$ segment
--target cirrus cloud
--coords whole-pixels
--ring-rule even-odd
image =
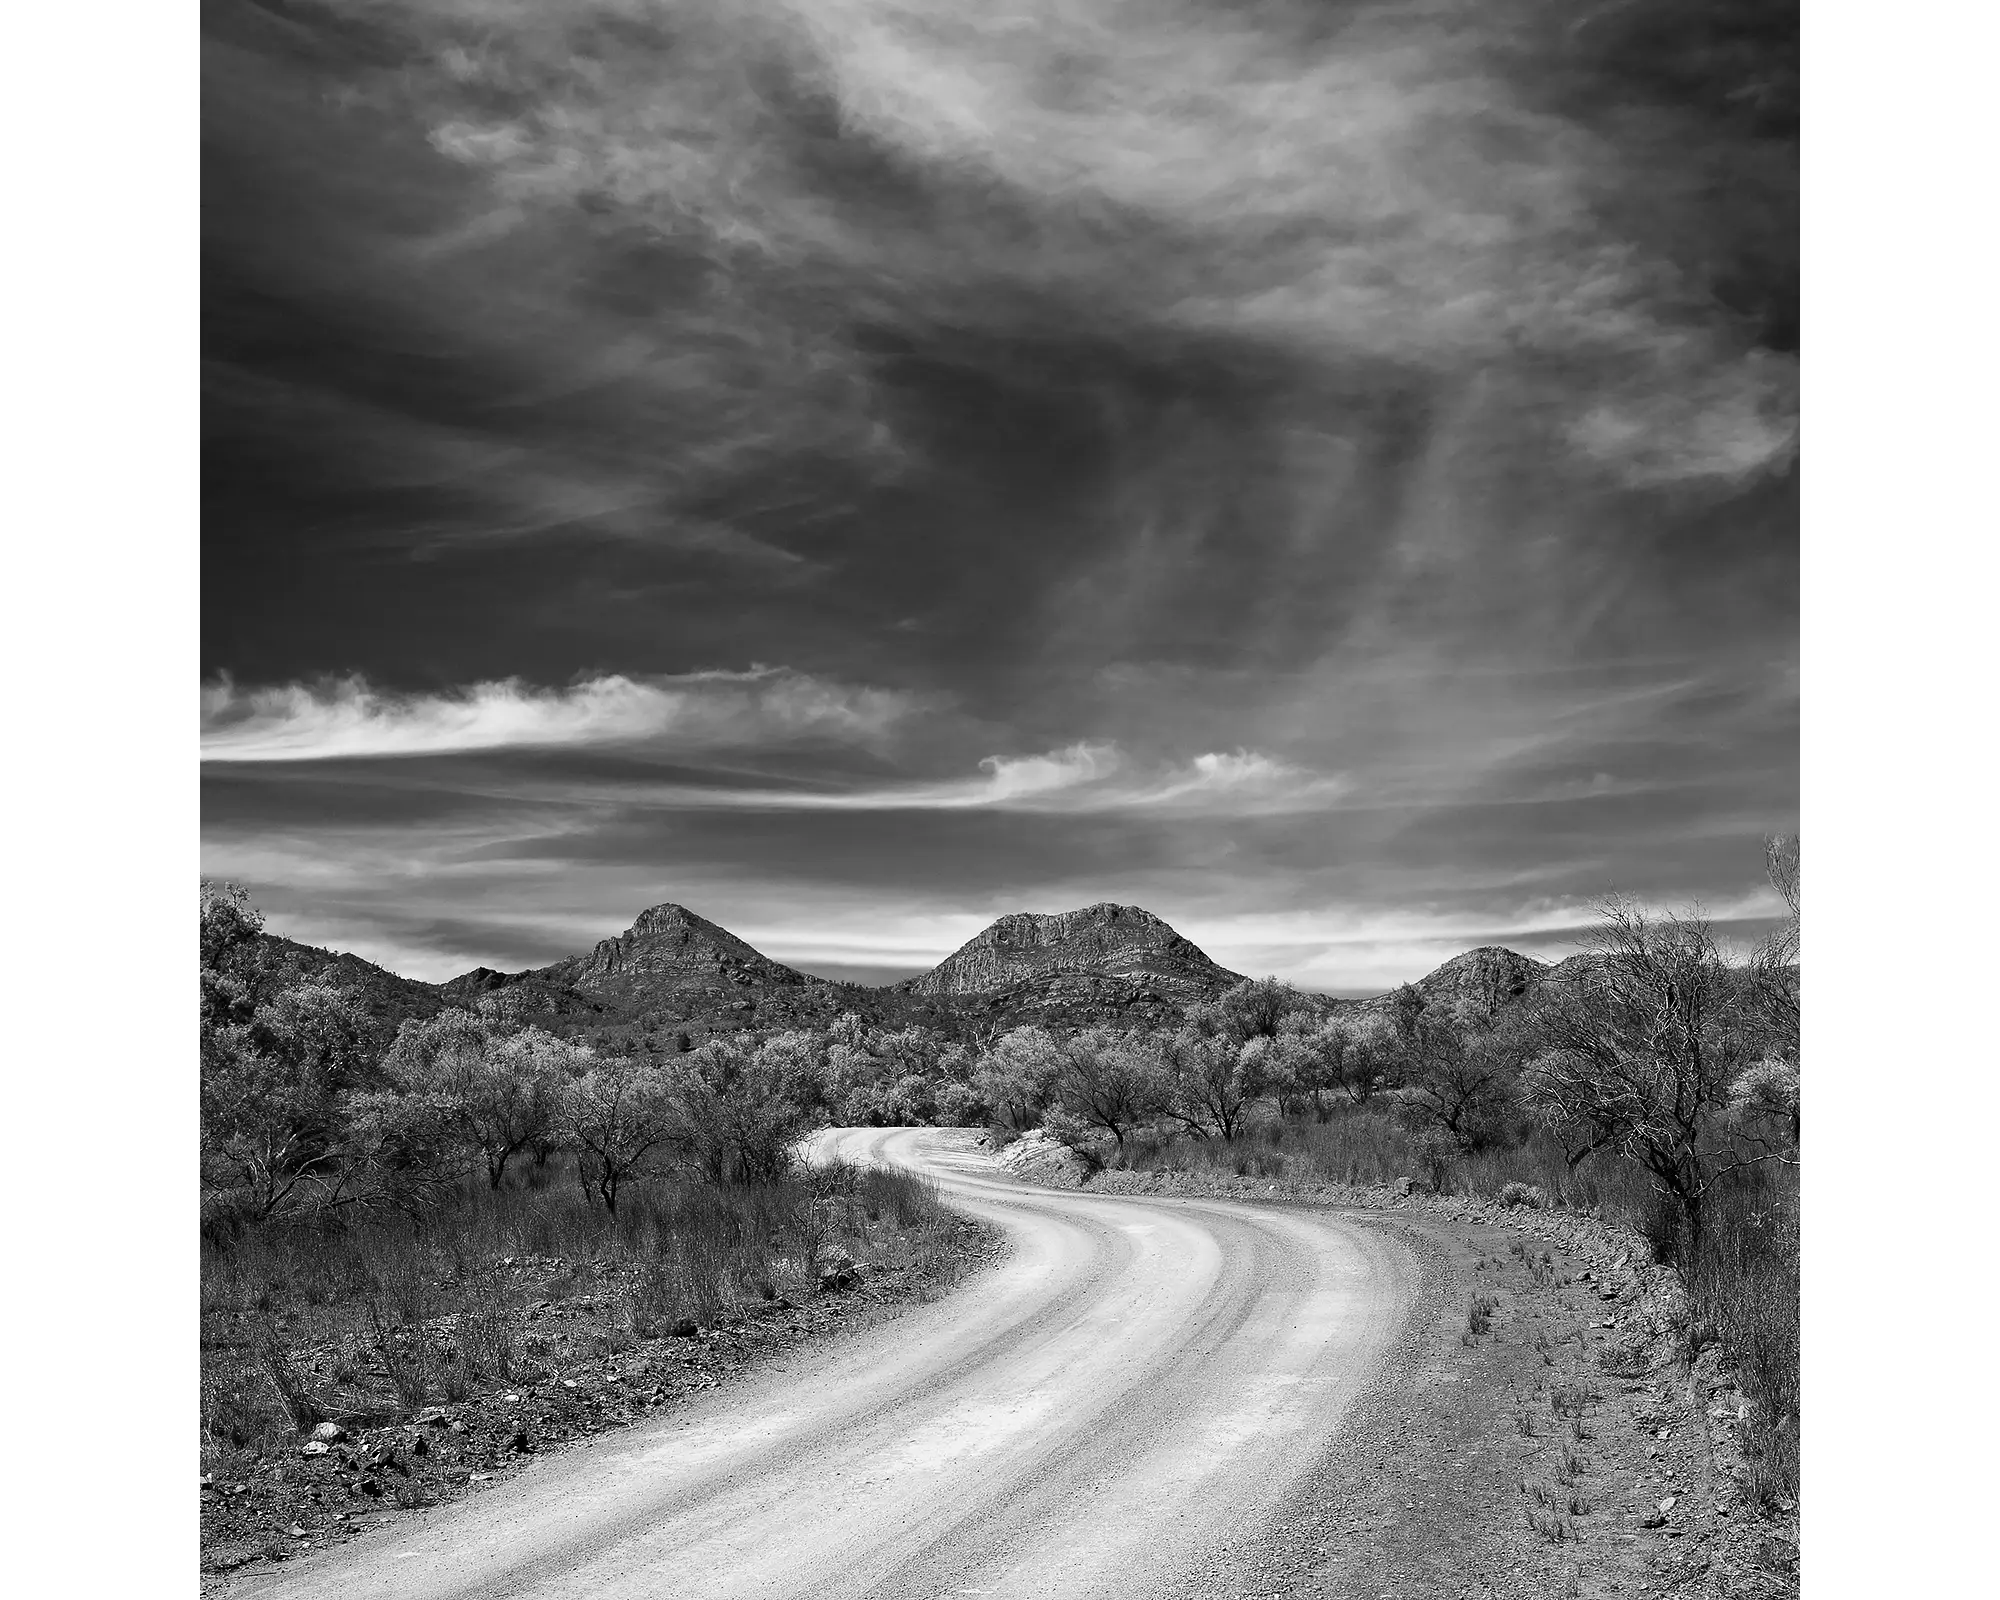
[[[979,762],[982,777],[837,789],[653,786],[626,799],[665,808],[765,811],[949,811],[982,809],[1075,813],[1149,810],[1195,814],[1213,810],[1238,815],[1274,814],[1315,809],[1345,796],[1352,785],[1340,776],[1313,772],[1267,756],[1246,751],[1203,753],[1186,762],[1149,766],[1136,765],[1115,743],[1083,742],[1030,756],[988,756]]]

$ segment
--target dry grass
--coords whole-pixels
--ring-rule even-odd
[[[862,1263],[892,1263],[942,1281],[955,1264],[956,1227],[928,1181],[906,1174],[833,1164],[773,1185],[721,1186],[662,1179],[632,1189],[615,1218],[549,1169],[496,1193],[479,1182],[415,1216],[368,1216],[341,1228],[277,1229],[203,1247],[201,1439],[206,1466],[286,1445],[322,1420],[368,1423],[543,1375],[550,1345],[526,1326],[531,1302],[561,1306],[589,1348],[608,1354],[652,1334],[688,1330],[765,1301],[811,1293],[819,1251],[837,1245]]]

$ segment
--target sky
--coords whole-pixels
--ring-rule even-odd
[[[808,972],[877,983],[927,969],[997,915],[1116,900],[1154,910],[1228,966],[1338,993],[1378,993],[1477,943],[1559,958],[1611,892],[1706,912],[1747,939],[1778,909],[1762,877],[1762,837],[1798,826],[1796,8],[1654,0],[1237,0],[335,0],[204,9],[203,871],[245,883],[277,931],[427,979],[559,960],[672,899]]]

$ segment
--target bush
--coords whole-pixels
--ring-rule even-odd
[[[1517,1181],[1509,1181],[1499,1190],[1498,1201],[1504,1207],[1526,1207],[1532,1209],[1541,1209],[1545,1203],[1543,1191],[1538,1187]]]

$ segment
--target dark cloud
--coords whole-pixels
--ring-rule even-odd
[[[1795,15],[1784,5],[1433,0],[1417,5],[1010,0],[957,7],[892,0],[301,0],[208,8],[206,671],[234,697],[216,710],[209,853],[273,901],[428,966],[476,953],[477,905],[512,900],[492,951],[557,953],[651,899],[696,897],[859,970],[934,959],[992,910],[1126,897],[1227,930],[1268,914],[1320,919],[1247,948],[1310,976],[1384,970],[1471,926],[1545,939],[1549,905],[1609,888],[1740,902],[1758,877],[1757,835],[1796,814]],[[824,691],[814,740],[751,694],[683,706],[675,685],[761,671]],[[1005,785],[1077,747],[1115,752],[1115,769],[1023,797]]]

